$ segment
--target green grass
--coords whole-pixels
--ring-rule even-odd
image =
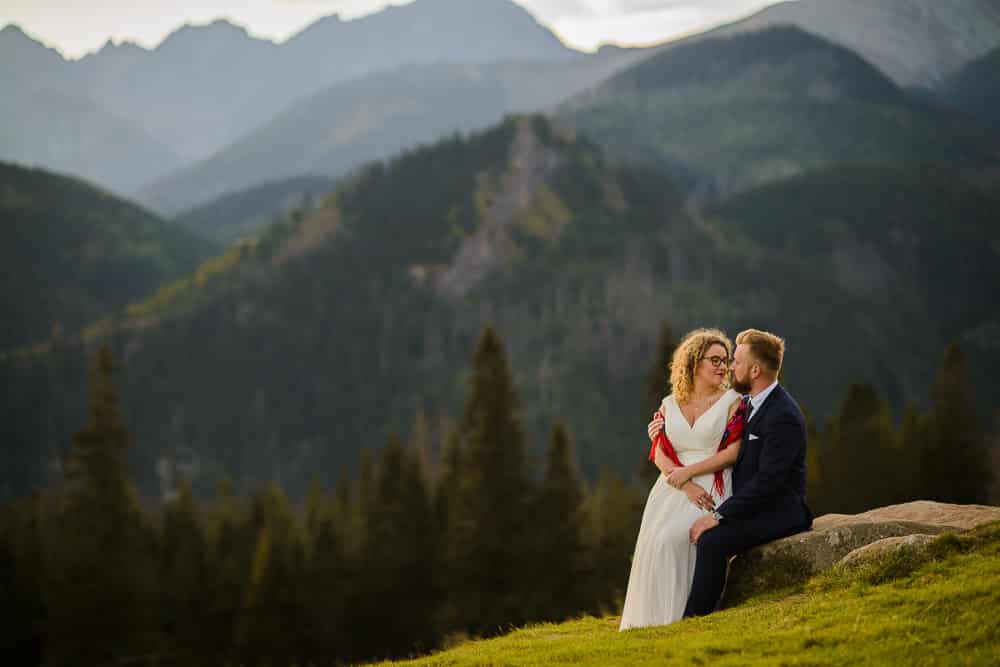
[[[725,665],[997,665],[1000,659],[1000,521],[966,535],[944,534],[923,555],[904,551],[851,570],[835,569],[779,596],[766,595],[712,615],[669,625],[618,633],[618,617],[584,618],[560,624],[533,625],[495,639],[468,642],[437,654],[405,663],[415,665],[530,665],[541,664],[608,665],[671,664],[720,666]]]

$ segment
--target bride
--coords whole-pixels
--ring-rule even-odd
[[[739,441],[718,452],[727,424],[740,403],[740,395],[726,386],[732,343],[723,332],[713,329],[698,329],[685,336],[676,349],[670,367],[670,382],[673,392],[665,398],[649,426],[651,440],[662,427],[683,467],[675,467],[658,447],[655,462],[661,471],[648,496],[632,561],[626,596],[619,629],[667,624],[681,619],[689,594],[695,569],[696,547],[689,540],[689,531],[694,521],[732,495],[731,469],[738,455]],[[722,494],[715,489],[713,472],[722,471]]]

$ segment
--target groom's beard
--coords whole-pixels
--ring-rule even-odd
[[[733,372],[731,375],[731,388],[740,394],[749,394],[752,388],[749,379],[740,380]]]

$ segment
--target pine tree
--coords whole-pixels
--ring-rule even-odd
[[[664,320],[662,324],[657,343],[657,351],[647,378],[645,409],[637,421],[640,427],[644,427],[661,404],[662,400],[669,392],[669,368],[677,343],[670,324]],[[638,476],[643,485],[649,488],[656,480],[660,470],[648,460],[648,449],[641,448],[641,460],[637,467]],[[637,442],[649,442],[644,438]]]
[[[221,664],[234,661],[233,649],[238,643],[239,626],[245,595],[245,588],[250,578],[255,539],[255,533],[249,514],[234,494],[232,481],[225,479],[218,484],[216,502],[206,517],[209,552],[207,563],[208,574],[206,587],[207,609],[204,633],[214,645],[208,647],[211,651],[206,657],[207,662]]]
[[[626,485],[619,477],[605,470],[593,490],[584,501],[584,542],[586,546],[588,573],[584,578],[589,582],[592,611],[596,614],[619,613],[623,603],[630,565],[641,519],[642,505],[645,494]]]
[[[923,450],[928,444],[928,420],[926,415],[921,415],[912,404],[906,407],[896,437],[896,445],[898,474],[895,478],[896,494],[901,502],[921,499],[924,491],[921,473]]]
[[[433,495],[433,511],[437,566],[435,578],[435,598],[439,600],[435,625],[440,628],[462,627],[457,608],[458,599],[456,595],[454,574],[451,568],[452,564],[449,559],[449,541],[456,533],[454,522],[462,481],[462,454],[460,433],[453,428],[447,433],[438,465],[438,473]]]
[[[434,493],[434,510],[435,522],[442,534],[443,540],[446,527],[451,523],[452,513],[457,502],[459,488],[461,484],[462,466],[462,454],[460,433],[456,430],[452,430],[447,436],[439,465],[439,473]]]
[[[46,614],[42,585],[43,571],[43,556],[40,532],[42,502],[31,498],[0,508],[0,600],[4,601],[0,609],[0,631],[6,634],[4,661],[11,664],[38,665],[42,663],[44,639],[43,630]]]
[[[124,467],[124,457],[128,444],[129,436],[119,417],[118,399],[113,377],[117,369],[110,348],[103,346],[97,351],[90,377],[89,420],[87,427],[74,435],[72,452],[66,464],[69,492],[80,494],[87,493],[97,499],[114,505],[127,490],[127,483]]]
[[[183,483],[177,498],[167,506],[164,514],[161,559],[163,594],[161,606],[165,631],[169,644],[193,657],[201,657],[196,651],[203,644],[208,601],[206,597],[206,585],[208,581],[207,546],[203,518],[195,501],[189,483]]]
[[[237,636],[237,646],[242,662],[249,664],[296,664],[301,656],[302,646],[301,640],[306,557],[302,532],[283,490],[275,484],[271,484],[251,500],[251,523],[255,527],[257,536],[252,565]]]
[[[820,454],[821,440],[813,416],[808,411],[804,411],[806,419],[807,447],[806,452],[807,492],[807,502],[813,513],[817,515],[826,513],[827,500],[825,496],[824,479],[824,472],[822,468]]]
[[[347,630],[350,573],[348,569],[343,526],[339,523],[337,501],[324,495],[320,483],[314,482],[307,497],[305,515],[305,536],[307,547],[303,608],[302,649],[305,664],[326,664],[347,656],[342,654],[349,642]]]
[[[963,352],[953,343],[947,349],[934,385],[932,408],[928,417],[926,435],[926,446],[922,448],[920,476],[924,498],[943,502],[960,503],[977,503],[986,501],[991,480],[990,462],[980,421],[974,411],[974,400],[971,394]]]
[[[564,427],[559,423],[552,430],[543,482],[535,503],[534,520],[536,556],[531,560],[534,567],[534,620],[562,620],[584,610],[587,606],[584,554],[582,538],[582,510],[583,492],[573,461],[569,438]]]
[[[429,443],[430,437],[430,426],[426,413],[421,409],[415,413],[410,437],[407,444],[409,451],[418,458],[418,466],[424,476],[424,483],[428,489],[433,488],[436,472],[433,467]]]
[[[669,392],[669,386],[670,364],[677,345],[670,323],[663,321],[657,341],[657,350],[653,364],[650,369],[647,380],[646,401],[646,409],[643,414],[648,417],[660,406],[662,400]]]
[[[402,490],[408,512],[408,532],[411,537],[410,556],[407,573],[411,583],[410,592],[414,615],[412,648],[424,652],[439,644],[441,627],[439,623],[443,596],[440,592],[444,578],[440,533],[437,529],[434,492],[432,481],[433,475],[429,470],[428,452],[419,440],[410,445],[406,453]]]
[[[824,488],[830,511],[849,513],[863,512],[895,501],[892,470],[896,462],[895,448],[896,440],[887,403],[880,399],[871,385],[855,384],[850,386],[838,416],[824,434],[820,462],[824,475]]]
[[[448,541],[449,570],[453,572],[455,606],[459,621],[465,624],[466,631],[476,634],[491,634],[504,631],[511,625],[524,622],[526,614],[525,576],[530,545],[530,500],[532,487],[528,474],[516,396],[507,360],[501,341],[492,329],[486,328],[474,351],[472,375],[460,431],[463,444],[461,477],[452,516]]]
[[[97,664],[153,654],[161,645],[157,599],[156,535],[128,481],[123,463],[129,436],[120,420],[113,374],[117,369],[110,350],[104,345],[97,351],[91,375],[89,423],[73,437],[73,449],[67,461],[66,492],[45,530],[46,605],[50,612],[46,647],[48,664]]]

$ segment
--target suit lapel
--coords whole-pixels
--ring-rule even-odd
[[[784,391],[780,384],[774,388],[761,405],[753,414],[747,425],[746,433],[749,435],[750,427],[757,424],[762,416],[776,401],[776,394]]]
[[[779,392],[783,392],[783,389],[779,383],[765,399],[763,403],[754,412],[744,429],[740,451],[737,458],[736,466],[742,461],[750,441],[749,436],[752,431],[752,428],[758,424],[762,416],[776,401],[775,395]]]

